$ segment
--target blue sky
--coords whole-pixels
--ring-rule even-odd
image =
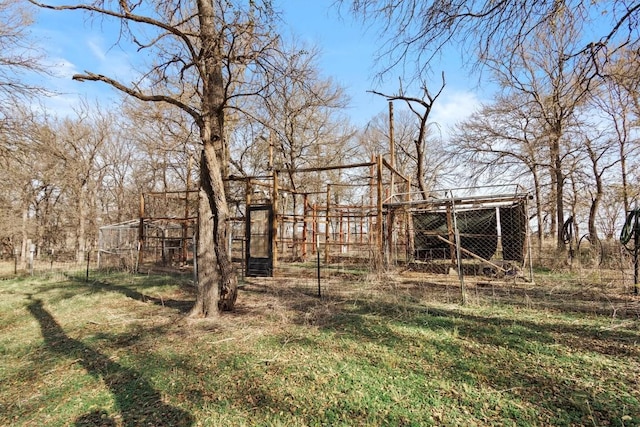
[[[367,30],[347,14],[340,15],[335,7],[331,7],[334,0],[278,0],[274,3],[282,10],[287,29],[306,42],[317,46],[321,49],[320,66],[325,77],[331,77],[345,88],[352,101],[348,113],[356,125],[362,126],[376,114],[387,111],[387,102],[381,97],[366,92],[372,88],[385,93],[394,93],[398,87],[397,76],[391,76],[389,83],[379,86],[374,85],[375,70],[373,61],[379,39],[374,29]],[[98,99],[102,102],[117,98],[115,92],[103,84],[92,82],[77,82],[70,80],[73,74],[86,70],[116,77],[125,76],[131,72],[129,54],[113,44],[117,27],[103,26],[99,20],[90,21],[79,11],[56,12],[41,10],[33,34],[45,43],[50,65],[58,77],[48,79],[47,85],[62,93],[46,103],[48,107],[64,115],[75,103],[80,96],[90,99]],[[451,60],[434,66],[437,74],[433,80],[435,86],[440,84],[439,70],[445,71],[447,84],[442,96],[437,102],[432,114],[432,119],[444,128],[463,118],[476,108],[482,95],[477,88],[477,80],[460,70],[459,62]],[[452,51],[447,57],[455,59],[459,52]]]

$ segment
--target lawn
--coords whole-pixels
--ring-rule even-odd
[[[628,297],[626,310],[569,310],[550,303],[549,292],[533,288],[525,295],[493,289],[490,298],[472,298],[464,307],[455,301],[455,290],[443,297],[427,284],[415,280],[402,287],[360,278],[353,284],[344,279],[341,288],[349,290],[318,299],[310,287],[296,286],[296,279],[248,280],[242,285],[236,310],[217,319],[190,319],[185,316],[193,302],[193,291],[185,277],[93,273],[89,282],[83,278],[17,278],[0,281],[0,425],[25,426],[165,426],[450,425],[543,425],[640,426],[640,321],[635,297]]]

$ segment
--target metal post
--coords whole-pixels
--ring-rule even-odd
[[[278,264],[278,256],[279,252],[278,243],[278,237],[282,238],[282,236],[279,236],[278,229],[278,220],[283,221],[283,218],[278,218],[279,189],[278,186],[278,174],[277,170],[273,170],[272,204],[272,223],[271,227],[272,241],[272,264],[274,272]]]
[[[463,305],[466,304],[466,289],[464,279],[464,272],[462,267],[461,254],[461,243],[459,230],[457,226],[457,216],[455,210],[453,192],[451,195],[451,210],[453,221],[453,228],[455,240],[456,254],[458,273],[460,284],[461,296]]]
[[[321,298],[321,278],[320,257],[320,246],[319,235],[317,235],[316,238],[316,242],[317,264],[317,274],[318,294],[318,298]]]
[[[640,226],[638,216],[635,217],[634,232],[634,294],[637,295],[639,294],[638,280],[639,270],[638,253],[639,255]]]
[[[377,158],[377,163],[376,167],[377,173],[377,195],[376,216],[377,226],[376,230],[377,250],[376,259],[381,260],[377,267],[382,270],[382,261],[384,253],[383,226],[382,222],[383,220],[383,191],[382,182],[383,178],[382,157],[380,154]]]
[[[330,216],[331,194],[331,184],[327,184],[326,208],[325,223],[325,263],[328,264],[330,259],[329,252],[331,236],[330,235],[330,228],[331,220]]]

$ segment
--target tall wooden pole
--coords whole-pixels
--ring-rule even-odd
[[[272,263],[274,271],[278,264],[278,204],[279,199],[278,178],[278,174],[276,170],[273,170],[273,177],[272,200],[272,224],[271,228],[272,240],[272,256],[273,258]]]
[[[302,260],[306,262],[307,252],[308,226],[308,194],[305,193],[303,196],[303,218],[302,241]]]
[[[193,157],[189,156],[186,174],[186,184],[184,214],[184,219],[182,227],[181,254],[181,262],[182,266],[186,266],[187,256],[188,225],[187,219],[189,216],[189,192],[191,183],[190,179],[192,163],[192,158]]]
[[[389,101],[389,140],[390,158],[390,162],[391,166],[395,171],[396,167],[395,144],[394,137],[394,121],[393,102]],[[393,170],[391,174],[390,185],[390,201],[393,201],[394,193],[395,193],[394,184],[395,179]]]
[[[144,239],[145,235],[144,230],[144,225],[145,205],[144,194],[140,194],[139,215],[139,225],[138,248],[138,264],[136,270],[138,272],[141,264],[142,264],[144,257],[143,253],[144,249]]]
[[[392,169],[390,175],[389,201],[393,203],[395,192],[395,174],[396,166],[394,132],[394,121],[393,102],[389,100],[389,138],[390,162]],[[389,258],[392,250],[394,246],[393,235],[394,221],[395,213],[389,208],[388,217],[387,244],[388,250],[386,254],[387,258],[386,260],[388,264],[390,260]]]
[[[329,262],[330,237],[330,216],[331,194],[331,185],[327,183],[327,190],[326,211],[325,234],[326,235],[325,240],[325,264],[328,264]]]
[[[377,224],[376,232],[377,236],[377,252],[379,257],[382,257],[384,249],[383,240],[383,187],[382,183],[383,177],[383,170],[382,155],[379,155],[377,159],[377,163],[376,167],[377,171]]]

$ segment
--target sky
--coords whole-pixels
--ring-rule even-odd
[[[335,0],[276,0],[274,4],[282,10],[285,30],[294,34],[302,40],[321,49],[319,63],[323,77],[330,77],[344,87],[351,100],[350,108],[347,113],[355,125],[364,126],[376,114],[388,111],[388,104],[385,98],[366,92],[373,89],[385,93],[395,93],[398,88],[397,76],[391,76],[388,83],[376,85],[374,58],[379,41],[378,36],[373,29],[366,29],[344,12],[340,14],[333,4]],[[99,82],[76,82],[71,79],[72,75],[86,70],[114,77],[125,77],[132,72],[129,63],[131,54],[114,45],[117,27],[107,26],[98,21],[91,22],[79,11],[52,11],[40,10],[32,32],[46,47],[49,67],[57,76],[45,78],[44,84],[61,94],[47,100],[46,107],[59,114],[69,113],[80,97],[105,102],[116,100],[118,96],[114,90]],[[437,101],[431,115],[432,120],[445,130],[454,123],[464,118],[476,108],[485,96],[478,86],[477,78],[472,77],[462,70],[459,62],[451,59],[434,66],[437,73],[431,80],[436,88],[440,85],[440,70],[445,72],[447,84],[441,96]],[[455,59],[459,53],[446,56]]]

